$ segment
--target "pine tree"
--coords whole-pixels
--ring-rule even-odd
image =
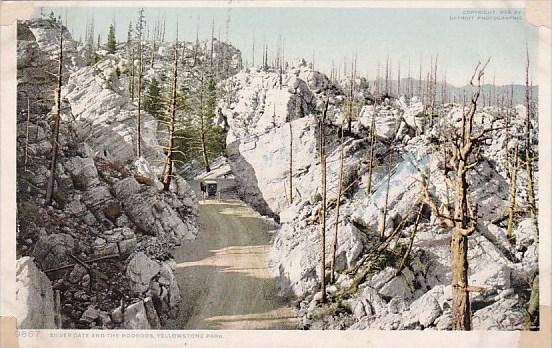
[[[207,155],[206,140],[205,114],[204,107],[204,81],[205,79],[204,74],[202,72],[200,82],[200,104],[198,113],[200,122],[200,141],[202,157],[204,163],[204,167],[206,172],[211,172],[210,166],[209,159]]]
[[[132,21],[129,22],[129,23],[127,35],[127,45],[130,45],[132,41],[133,33],[133,28]]]
[[[143,104],[144,110],[156,118],[160,118],[162,114],[163,110],[163,103],[161,95],[161,90],[160,85],[157,79],[153,78],[149,84],[147,93],[144,98],[144,102]]]
[[[215,122],[216,118],[217,90],[215,78],[211,77],[209,80],[207,87],[206,105],[205,112],[205,121],[207,140],[207,151],[208,159],[211,161],[224,152],[226,141],[226,135],[223,128],[219,127]]]
[[[115,30],[113,24],[111,24],[109,28],[109,30],[107,38],[107,49],[108,53],[112,54],[115,53],[116,47]]]

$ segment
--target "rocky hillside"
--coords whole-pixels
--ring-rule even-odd
[[[178,97],[180,126],[196,133],[197,114],[203,112],[207,79],[214,94],[214,123],[226,138],[226,157],[211,163],[211,173],[200,173],[198,178],[225,178],[225,187],[278,224],[270,252],[270,266],[282,293],[296,297],[296,313],[306,329],[452,329],[451,306],[452,300],[450,234],[424,199],[424,183],[440,209],[445,211],[455,196],[443,173],[445,159],[439,139],[461,126],[463,107],[455,104],[437,105],[431,126],[420,98],[375,97],[368,81],[358,78],[353,98],[359,111],[350,124],[345,124],[350,80],[334,81],[314,69],[302,59],[286,62],[281,68],[261,67],[242,68],[240,51],[226,43],[216,40],[200,42],[143,42],[143,95],[146,100],[156,80],[162,97],[167,95],[171,81],[174,51],[178,49],[179,64]],[[76,43],[65,30],[61,101],[61,127],[53,204],[45,206],[45,194],[52,149],[53,118],[60,25],[53,20],[35,19],[18,24],[17,191],[17,299],[20,303],[19,328],[162,328],[167,318],[174,318],[186,294],[181,293],[174,274],[177,266],[169,250],[197,236],[197,198],[186,180],[176,174],[167,192],[160,181],[167,137],[159,112],[167,107],[165,98],[158,96],[159,110],[141,111],[141,157],[135,156],[137,99],[132,96],[129,80],[139,63],[129,43],[118,43],[113,52]],[[469,281],[474,329],[516,330],[526,327],[526,314],[538,268],[538,231],[535,219],[527,217],[527,175],[520,168],[516,184],[515,239],[507,240],[506,231],[511,175],[506,167],[505,144],[523,154],[526,110],[522,104],[512,107],[509,133],[504,132],[504,110],[481,105],[473,121],[476,132],[489,127],[498,129],[477,149],[478,162],[469,176],[469,191],[477,219],[477,230],[469,239]],[[336,281],[328,284],[329,301],[322,305],[319,284],[321,205],[320,119],[326,105],[327,201],[326,256],[331,254],[333,233],[337,226]],[[337,215],[341,151],[339,133],[343,125],[343,190]],[[179,168],[181,173],[198,175],[200,166],[193,159]],[[537,155],[538,123],[533,119],[530,147]],[[374,146],[370,147],[372,127],[376,136]],[[290,191],[290,153],[293,158]],[[373,173],[368,169],[373,158]]]
[[[121,63],[118,55],[106,56],[91,65],[85,65],[86,48],[72,40],[68,31],[64,32],[64,59],[59,154],[53,205],[43,206],[51,156],[53,100],[60,28],[59,24],[46,20],[31,20],[18,24],[18,137],[17,167],[18,227],[17,236],[18,274],[18,300],[22,304],[18,324],[20,328],[49,328],[53,325],[65,328],[159,328],[166,318],[176,314],[181,295],[173,273],[176,265],[169,251],[173,246],[194,238],[196,234],[197,199],[185,179],[175,176],[169,191],[164,191],[157,177],[163,156],[156,137],[157,120],[143,111],[143,157],[136,159],[134,155],[134,116],[136,107],[125,94],[117,77],[116,68]],[[45,287],[44,304],[37,305],[37,291]],[[30,103],[30,115],[27,114],[27,96]],[[50,313],[56,322],[50,320]]]
[[[336,203],[340,158],[338,129],[342,121],[347,80],[337,85],[300,60],[288,65],[280,78],[279,70],[257,68],[241,72],[227,81],[235,92],[230,100],[220,101],[219,106],[228,123],[227,152],[230,165],[241,186],[241,196],[263,214],[272,217],[280,223],[271,249],[271,262],[282,292],[298,296],[297,313],[306,328],[451,329],[451,280],[450,231],[445,229],[427,205],[422,204],[421,217],[406,266],[399,271],[401,261],[410,242],[416,216],[423,199],[422,174],[430,178],[429,190],[441,206],[454,194],[445,184],[442,168],[442,154],[436,140],[442,129],[460,126],[462,106],[450,104],[440,106],[438,117],[431,129],[421,132],[427,119],[423,114],[423,104],[416,99],[388,99],[374,107],[369,92],[359,90],[357,97],[364,105],[344,136],[344,189],[338,226],[337,281],[328,288],[330,299],[327,305],[319,305],[320,193],[319,121],[325,99],[329,101],[326,126],[328,201],[326,240],[326,255],[330,255],[332,236],[336,222]],[[524,325],[532,282],[538,266],[538,239],[536,222],[520,212],[513,244],[507,240],[504,219],[499,219],[508,207],[509,178],[504,171],[505,133],[499,131],[484,144],[480,162],[470,177],[471,200],[479,206],[477,232],[469,239],[469,283],[481,290],[471,295],[474,329],[521,329]],[[525,108],[520,105],[513,109],[510,150],[518,143],[523,148]],[[504,126],[496,108],[487,107],[479,110],[475,117],[476,129]],[[368,173],[369,130],[374,113],[376,135],[374,172],[371,191],[367,191]],[[527,206],[525,171],[519,170],[517,186],[519,208]],[[288,199],[290,131],[293,135],[293,203]],[[385,236],[393,236],[383,248],[379,237],[385,215]],[[358,284],[358,273],[369,263],[368,271]],[[537,139],[538,125],[534,123],[532,138]],[[532,141],[533,152],[537,154],[537,142]]]

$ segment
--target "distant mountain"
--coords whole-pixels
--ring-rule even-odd
[[[513,87],[513,104],[525,104],[525,85],[518,84],[495,86],[491,84],[484,84],[482,87],[482,96],[480,100],[482,103],[484,99],[487,105],[491,99],[493,104],[496,97],[503,96],[508,98]],[[471,93],[471,86],[468,84],[464,86],[460,87],[447,83],[446,88],[448,96],[448,100],[452,103],[455,99],[458,103],[463,100],[464,92],[468,100]],[[419,95],[419,80],[417,79],[401,78],[401,94],[407,94],[407,88],[411,85],[415,95]],[[392,96],[397,94],[397,80],[389,81]],[[538,101],[538,86],[534,86],[530,88],[533,101]],[[440,101],[443,87],[443,82],[437,82],[437,100]],[[384,81],[380,79],[380,86],[383,87]],[[370,81],[370,85],[372,85],[376,82],[374,81]],[[422,83],[422,88],[425,88],[425,82]]]

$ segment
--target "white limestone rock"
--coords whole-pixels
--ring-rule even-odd
[[[17,260],[16,267],[16,296],[15,300],[17,304],[16,309],[17,327],[20,329],[56,329],[54,318],[55,314],[53,292],[51,283],[47,276],[37,268],[31,257],[23,257]]]

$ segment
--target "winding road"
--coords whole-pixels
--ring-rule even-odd
[[[166,329],[297,329],[297,321],[293,311],[286,300],[278,296],[275,282],[268,272],[266,256],[270,246],[269,227],[257,213],[238,200],[219,202],[215,200],[200,201],[199,218],[200,230],[197,239],[174,250],[177,266],[176,275],[183,299],[178,318],[168,323]]]

